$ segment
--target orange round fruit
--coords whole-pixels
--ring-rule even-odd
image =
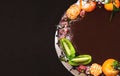
[[[91,1],[84,4],[83,2],[81,5],[81,9],[87,12],[92,12],[96,7],[96,2]]]
[[[117,75],[119,71],[114,69],[113,65],[114,61],[117,61],[114,59],[108,59],[103,63],[102,68],[102,70],[105,75],[106,76],[117,76]]]
[[[115,5],[115,7],[119,8],[120,4],[120,1],[118,0],[113,1],[115,2],[109,2],[111,3],[104,4],[104,8],[108,11],[113,11],[113,5]]]

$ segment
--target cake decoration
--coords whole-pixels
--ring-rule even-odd
[[[73,19],[77,18],[78,15],[83,11],[88,12],[92,12],[94,9],[95,11],[95,9],[97,6],[98,4],[98,7],[104,6],[104,8],[108,11],[112,11],[110,18],[110,22],[112,19],[112,18],[115,14],[115,13],[120,11],[120,7],[119,9],[120,5],[120,1],[118,0],[79,0],[79,3],[78,4],[74,4],[69,7],[66,13],[66,15],[67,15],[69,19]]]
[[[105,59],[104,63],[100,64],[101,63],[93,63],[93,56],[88,53],[83,54],[77,53],[76,48],[74,47],[77,47],[73,44],[71,39],[73,35],[72,34],[70,30],[71,30],[71,26],[76,22],[80,21],[86,17],[86,15],[98,9],[104,8],[107,12],[111,12],[110,18],[110,22],[112,20],[113,16],[115,16],[116,13],[119,13],[120,9],[120,1],[118,0],[77,0],[79,1],[75,3],[70,6],[65,13],[61,19],[57,28],[57,34],[56,36],[58,40],[57,46],[58,44],[58,46],[62,51],[59,57],[61,61],[66,63],[72,67],[70,71],[73,69],[77,71],[78,72],[78,76],[89,76],[87,75],[94,76],[115,76],[119,75],[120,69],[120,64],[119,60],[117,60],[113,58],[109,58]],[[100,14],[99,12],[98,16]]]
[[[96,63],[93,63],[90,67],[90,73],[94,76],[99,76],[102,72],[102,66]]]
[[[113,59],[108,59],[103,63],[102,67],[103,73],[107,76],[117,76],[118,72],[119,74],[120,68],[120,64],[117,60]]]

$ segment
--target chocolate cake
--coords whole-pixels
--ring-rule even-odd
[[[120,19],[119,21],[120,15],[120,1],[118,0],[78,0],[75,4],[71,5],[62,17],[58,26],[57,27],[55,42],[56,42],[56,48],[58,56],[63,64],[65,65],[65,67],[75,75],[82,76],[90,75],[97,76],[105,76],[103,75],[110,76],[115,76],[119,74],[120,70],[120,53],[119,55],[120,47]],[[106,73],[106,69],[109,70],[109,68],[105,66],[108,65],[117,73],[114,73],[109,71],[109,73]],[[107,62],[107,60],[114,61],[111,64]],[[84,74],[85,75],[80,75],[80,74]]]

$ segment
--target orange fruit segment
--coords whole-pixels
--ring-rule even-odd
[[[104,8],[108,11],[113,11],[113,5],[115,5],[115,7],[119,8],[120,4],[120,1],[118,0],[113,1],[115,2],[111,2],[104,5]]]
[[[107,3],[109,4],[105,4],[104,7],[106,10],[111,11],[113,10],[113,3]]]

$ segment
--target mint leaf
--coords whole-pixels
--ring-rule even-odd
[[[110,16],[110,23],[112,19],[114,17],[116,13],[120,11],[120,8],[117,8],[113,3],[113,10]]]
[[[116,61],[114,61],[113,64],[113,66],[115,70],[120,70],[120,62]]]

